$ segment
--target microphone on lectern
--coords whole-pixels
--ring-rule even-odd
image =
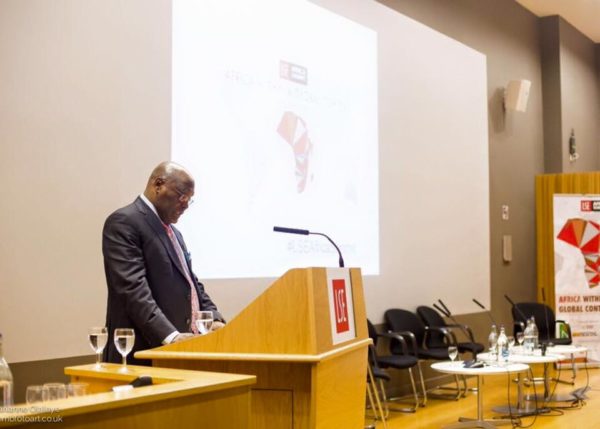
[[[335,248],[337,250],[339,257],[339,267],[344,267],[344,261],[340,250],[333,240],[330,237],[323,233],[315,232],[310,232],[309,230],[293,228],[274,226],[273,231],[276,232],[295,234],[304,235],[317,235],[325,237]]]
[[[305,235],[309,235],[310,232],[308,230],[284,227],[274,226],[273,230],[275,231],[273,232],[278,232],[294,234]]]

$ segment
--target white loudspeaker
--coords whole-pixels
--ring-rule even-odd
[[[505,95],[504,104],[506,109],[510,109],[522,112],[526,111],[529,94],[531,85],[531,81],[523,79],[511,81],[509,82],[505,91]]]

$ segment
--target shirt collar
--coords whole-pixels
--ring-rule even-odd
[[[165,225],[160,218],[155,207],[147,197],[143,194],[142,195],[141,193],[140,198],[152,211],[159,219],[163,225]]]

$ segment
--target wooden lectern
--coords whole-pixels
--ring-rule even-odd
[[[351,429],[363,427],[366,385],[368,338],[362,281],[360,269],[307,268],[290,270],[275,282],[228,324],[220,330],[185,341],[136,353],[136,357],[153,360],[154,366],[257,375],[257,382],[251,393],[251,429],[269,428]],[[344,341],[340,342],[340,325],[350,329],[351,338],[341,337]],[[347,281],[339,280],[339,273],[345,273]],[[348,315],[353,323],[348,324]]]

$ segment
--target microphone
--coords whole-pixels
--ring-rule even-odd
[[[447,306],[445,304],[441,299],[438,299],[438,301],[448,315],[449,317],[451,314],[451,313]]]
[[[450,314],[448,313],[442,308],[435,303],[433,305],[434,308],[446,317],[450,317]]]
[[[484,310],[494,325],[498,326],[498,325],[493,317],[491,313],[484,305],[474,298],[473,297],[472,301],[480,307],[480,308]]]
[[[317,235],[325,237],[334,247],[337,251],[339,256],[339,267],[344,267],[344,261],[341,252],[339,248],[330,237],[323,233],[315,232],[311,232],[308,230],[292,228],[282,227],[278,226],[274,226],[273,231],[276,232],[296,234],[303,235]]]
[[[273,230],[276,232],[286,233],[304,235],[309,235],[310,233],[308,230],[284,227],[274,226]]]
[[[453,317],[450,311],[443,301],[439,298],[438,301],[443,308],[434,303],[433,306],[439,311],[452,321],[464,334],[467,338],[471,338],[471,336],[467,329],[466,329],[464,325],[458,323],[456,319]]]
[[[548,305],[546,304],[545,289],[541,288],[542,297],[544,302],[544,306],[545,318],[546,328],[547,346],[551,346],[553,345],[550,338],[550,329],[548,315]]]
[[[148,386],[153,384],[153,382],[152,377],[146,375],[142,375],[128,383],[131,385],[135,388],[138,387]]]
[[[527,323],[528,318],[525,315],[519,308],[510,298],[509,296],[505,294],[504,296],[507,301],[512,305],[512,307],[516,309],[518,313],[521,317],[523,319],[524,323]]]

